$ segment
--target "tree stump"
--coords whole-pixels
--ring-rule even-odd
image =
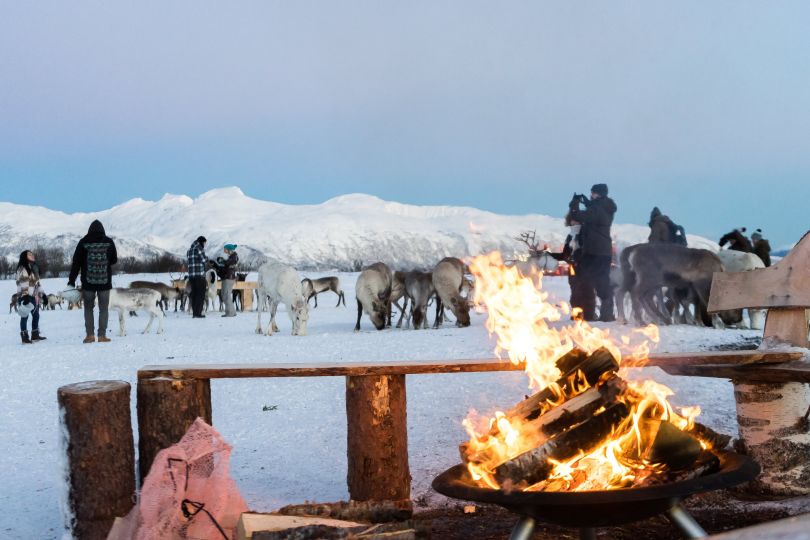
[[[138,381],[137,392],[137,409],[139,436],[139,475],[142,483],[148,473],[156,454],[161,450],[178,442],[198,417],[211,425],[212,419],[210,384],[209,379],[176,379],[160,377],[151,379],[142,379]]]
[[[130,385],[123,381],[89,381],[60,387],[57,392],[62,428],[62,443],[67,455],[66,467],[68,490],[68,527],[78,540],[105,539],[116,517],[126,516],[134,504],[135,484],[134,451],[130,405]]]
[[[376,500],[397,500],[410,498],[410,476],[408,458],[407,434],[406,389],[404,375],[382,375],[378,376],[347,376],[346,381],[346,405],[348,425],[348,483],[350,498],[357,501]]]

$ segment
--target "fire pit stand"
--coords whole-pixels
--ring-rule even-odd
[[[432,485],[437,492],[453,498],[500,505],[521,516],[511,535],[509,540],[528,540],[532,536],[537,520],[566,527],[578,528],[582,539],[596,539],[596,528],[624,524],[663,514],[688,538],[702,538],[707,534],[680,504],[685,498],[698,493],[728,488],[754,479],[760,473],[760,467],[748,457],[731,452],[715,452],[721,463],[717,471],[697,478],[644,487],[599,491],[571,492],[536,492],[516,491],[508,492],[481,487],[471,479],[464,465],[456,465],[435,478]]]

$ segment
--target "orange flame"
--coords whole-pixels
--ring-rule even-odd
[[[609,330],[591,327],[582,318],[582,310],[563,304],[555,305],[548,301],[548,293],[542,290],[541,274],[522,275],[517,268],[505,266],[498,252],[476,257],[470,262],[470,270],[476,276],[475,304],[487,308],[486,328],[497,337],[496,355],[507,354],[511,362],[525,367],[531,389],[548,389],[552,397],[539,405],[542,414],[586,391],[590,386],[580,372],[561,386],[557,382],[562,375],[556,364],[558,359],[576,347],[589,354],[606,347],[622,367],[643,365],[650,353],[650,343],[658,343],[658,329],[653,324],[614,338]],[[540,490],[555,489],[571,490],[612,489],[631,485],[637,478],[656,472],[663,465],[651,462],[647,454],[660,422],[667,421],[682,430],[690,428],[700,408],[689,408],[676,413],[668,402],[672,390],[651,380],[641,382],[630,382],[618,398],[628,406],[630,413],[597,448],[560,462],[550,461],[554,466],[550,475],[542,483],[524,489]],[[497,466],[543,444],[545,435],[530,420],[498,411],[487,423],[473,414],[462,422],[471,437],[463,449],[471,477],[482,485],[495,489],[501,488],[493,473]]]

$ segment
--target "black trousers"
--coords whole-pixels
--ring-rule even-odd
[[[583,255],[579,265],[580,272],[577,277],[582,278],[582,287],[578,288],[581,295],[581,300],[584,318],[591,321],[596,320],[595,305],[596,296],[600,301],[600,309],[599,320],[608,322],[615,320],[613,294],[610,282],[610,269],[612,256]]]
[[[206,285],[205,277],[201,276],[199,277],[190,277],[189,280],[191,287],[191,292],[190,297],[193,316],[198,316],[202,315],[204,304]]]

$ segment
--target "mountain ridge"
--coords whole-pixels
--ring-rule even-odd
[[[225,243],[238,243],[240,257],[248,263],[267,258],[279,260],[301,269],[350,269],[379,260],[398,268],[429,267],[444,256],[467,256],[499,249],[507,259],[526,253],[525,247],[514,239],[524,230],[535,230],[539,241],[554,250],[560,247],[567,233],[562,219],[539,214],[505,215],[465,206],[419,206],[384,200],[372,195],[357,193],[344,194],[317,204],[291,205],[251,198],[233,186],[210,190],[195,197],[166,193],[157,201],[135,198],[98,212],[67,213],[57,210],[0,201],[0,255],[15,257],[20,251],[34,247],[57,248],[70,252],[95,218],[101,220],[110,236],[115,239],[122,256],[147,257],[169,253],[182,258],[191,242],[200,234],[208,238],[207,253],[215,256]],[[612,230],[618,247],[646,241],[649,230],[646,226],[616,223]],[[716,242],[689,234],[690,245],[716,250]]]

